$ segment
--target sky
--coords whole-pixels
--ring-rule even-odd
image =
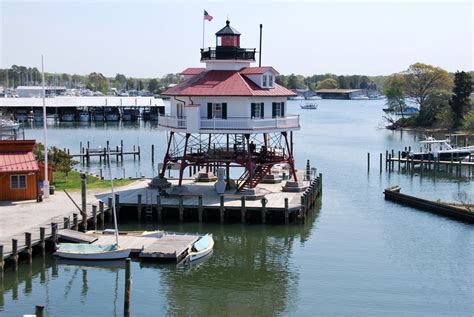
[[[259,48],[259,24],[263,23],[262,65],[271,65],[282,74],[301,74],[306,75],[330,73],[341,75],[351,74],[386,75],[407,69],[410,64],[421,62],[441,67],[449,71],[473,70],[473,1],[430,1],[412,2],[404,0],[395,2],[381,1],[203,1],[190,0],[146,1],[18,1],[0,0],[0,68],[7,68],[14,64],[41,68],[41,53],[45,60],[45,72],[86,74],[98,71],[109,77],[119,73],[134,77],[160,77],[168,73],[177,73],[188,67],[202,67],[199,50],[202,46],[203,28],[203,8],[215,19],[205,22],[205,46],[215,46],[215,33],[224,26],[228,16],[232,26],[241,32],[241,47]]]

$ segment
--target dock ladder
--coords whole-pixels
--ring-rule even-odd
[[[145,212],[146,222],[152,222],[153,220],[153,212],[152,199],[152,195],[153,194],[149,193],[148,187],[145,191]]]

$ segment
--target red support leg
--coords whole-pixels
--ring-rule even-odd
[[[162,169],[159,176],[163,179],[166,171],[167,165],[169,161],[169,152],[171,144],[174,134],[175,133],[171,131],[170,134],[167,147],[166,153],[164,157]]]
[[[292,146],[290,147],[287,136],[287,134],[286,132],[282,132],[283,137],[284,135],[286,147],[288,152],[288,162],[290,166],[294,181],[297,181],[296,171],[295,171],[293,155],[292,150]]]
[[[184,149],[179,172],[179,181],[178,186],[181,186],[182,184],[183,172],[187,165],[186,155],[187,151],[188,139],[189,141],[190,134],[186,134],[185,138],[185,142]]]

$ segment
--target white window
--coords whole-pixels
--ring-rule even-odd
[[[251,103],[251,117],[256,119],[257,118],[264,118],[264,103]]]
[[[223,117],[223,108],[221,103],[213,103],[213,107],[212,111],[214,119],[215,118],[222,119]]]
[[[179,118],[183,118],[185,117],[185,113],[184,104],[182,103],[178,103],[177,106],[177,117]]]
[[[283,102],[273,102],[272,105],[272,116],[273,118],[278,117],[284,117],[285,115],[285,103]]]
[[[26,187],[26,175],[12,175],[11,178],[11,189],[25,189]]]
[[[269,87],[273,87],[273,82],[274,78],[273,75],[269,75]]]
[[[265,75],[263,75],[263,82],[262,86],[265,87],[267,86],[267,76]]]

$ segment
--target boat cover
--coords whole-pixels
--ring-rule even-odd
[[[58,250],[59,252],[76,253],[82,254],[99,253],[114,251],[118,248],[117,244],[103,245],[93,245],[85,243],[61,243]]]
[[[198,252],[208,248],[211,243],[212,237],[213,236],[209,234],[205,234],[207,235],[202,236],[198,241],[194,243],[193,248]]]

